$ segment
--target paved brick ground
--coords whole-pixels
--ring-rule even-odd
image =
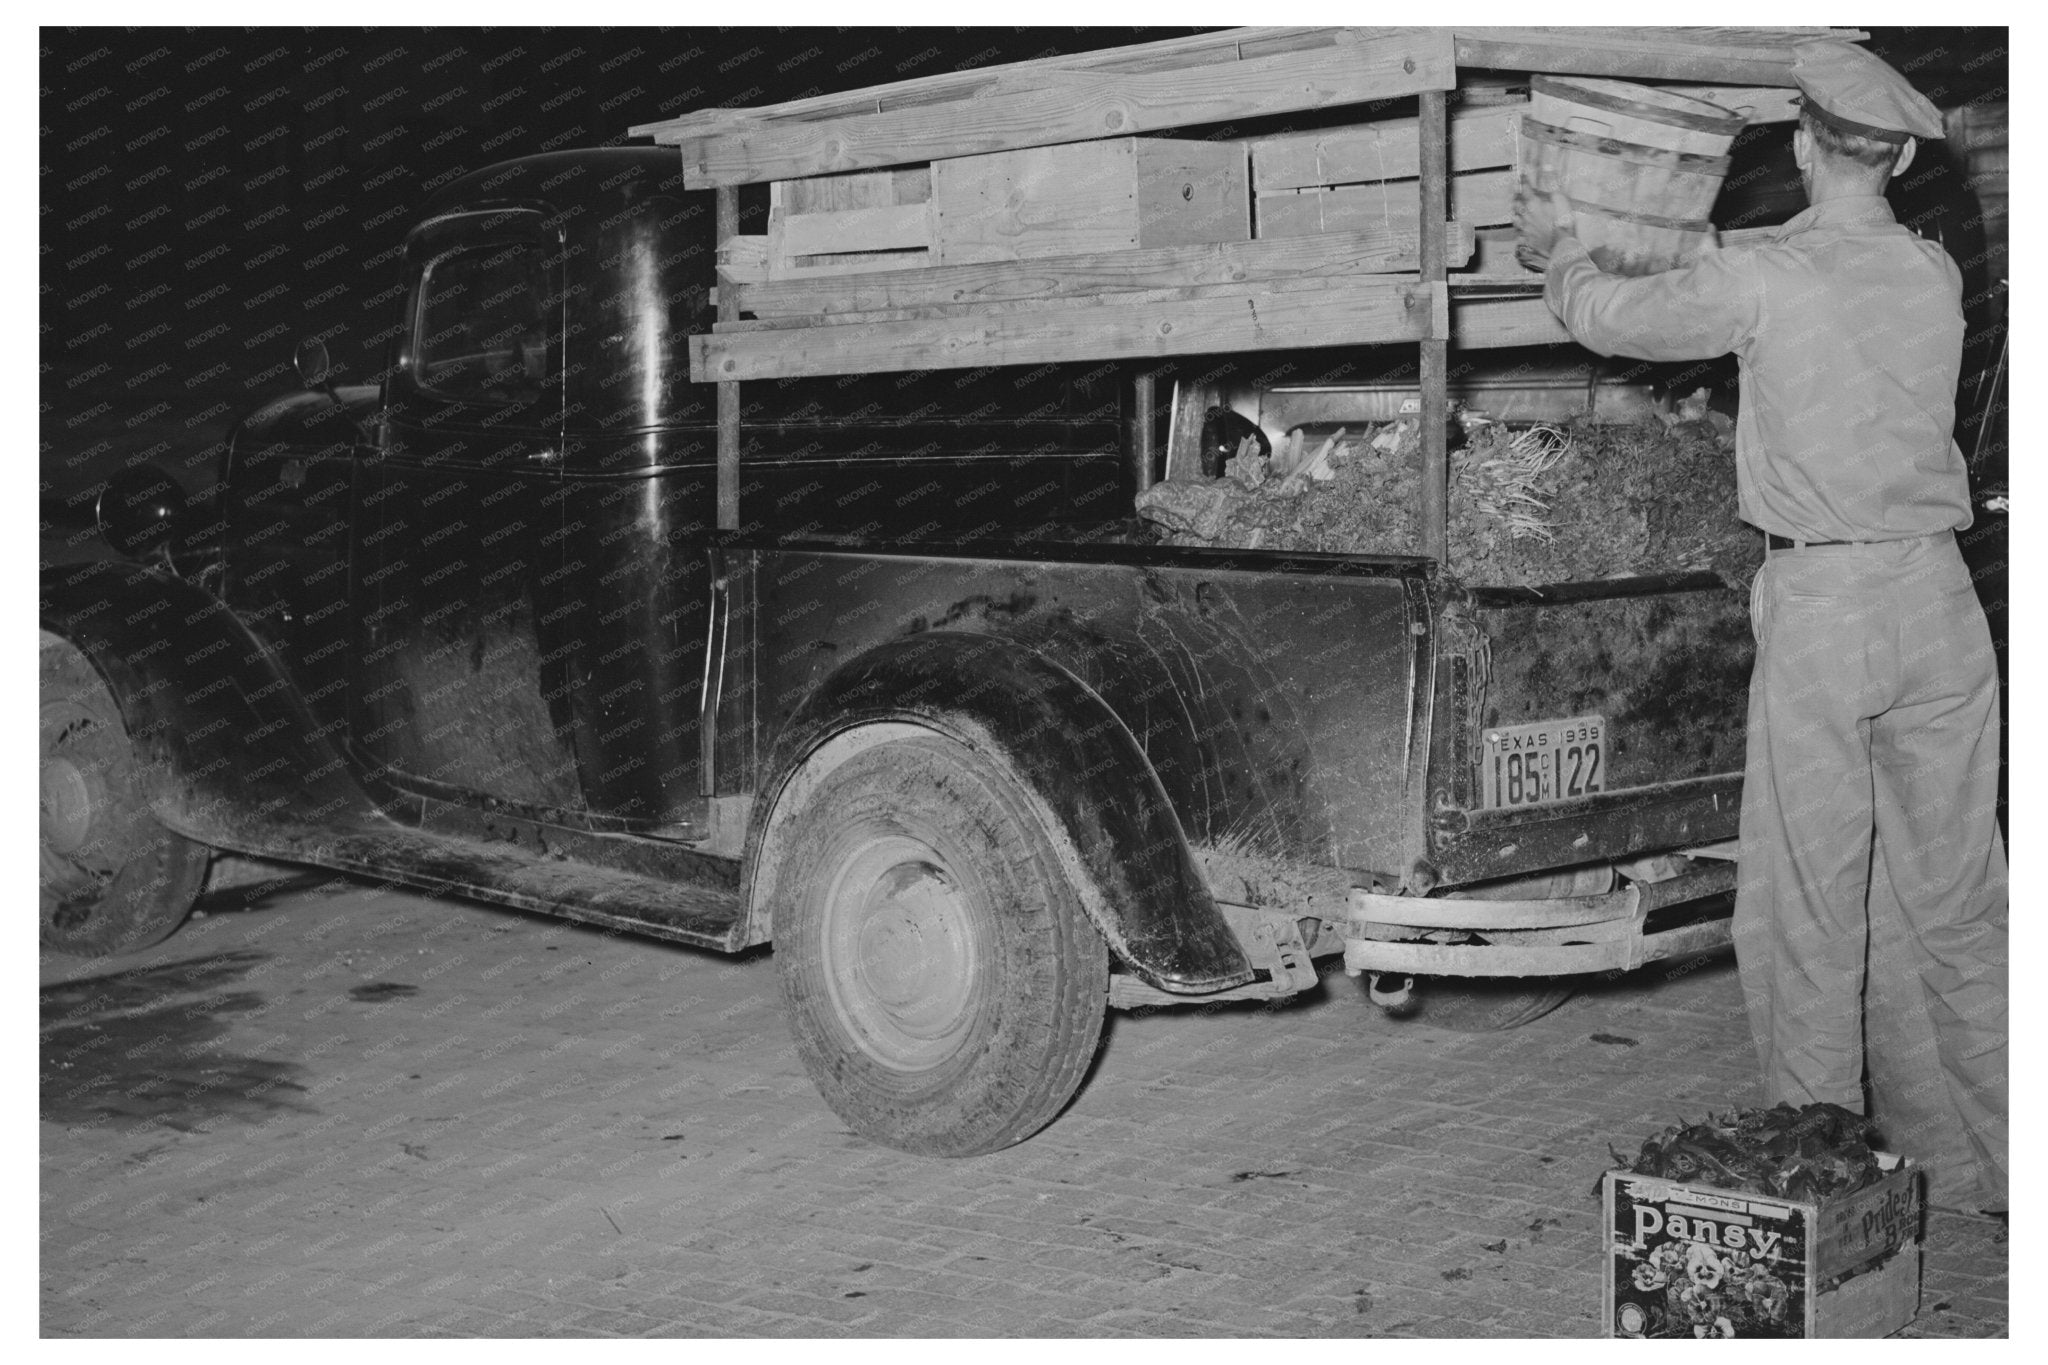
[[[1610,1138],[1625,1144],[1677,1117],[1754,1101],[1733,973],[1725,961],[1611,984],[1516,1032],[1471,1035],[1383,1017],[1341,976],[1300,1004],[1115,1016],[1099,1063],[1071,1110],[1039,1137],[999,1155],[948,1163],[904,1156],[850,1136],[809,1086],[781,1027],[773,958],[722,959],[520,915],[313,880],[245,909],[220,904],[151,954],[118,964],[44,963],[41,1154],[42,1330],[48,1336],[1589,1336],[1599,1331],[1596,1179]],[[2007,1248],[2003,1228],[1940,1215],[1930,1221],[1919,1335],[2004,1335]]]

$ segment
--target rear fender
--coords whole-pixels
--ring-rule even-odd
[[[286,814],[298,820],[335,817],[368,806],[327,732],[319,727],[272,653],[216,598],[183,580],[142,564],[101,561],[46,569],[41,580],[40,627],[76,646],[92,662],[116,699],[146,783],[153,813],[165,826],[200,842],[245,852],[262,852],[261,823]]]
[[[796,799],[837,762],[872,744],[914,733],[940,733],[1008,765],[1036,804],[1083,907],[1116,955],[1144,982],[1178,994],[1209,993],[1252,981],[1252,966],[1209,891],[1163,788],[1129,730],[1097,694],[1056,664],[1009,640],[955,632],[931,632],[878,647],[841,668],[806,699],[776,742],[748,835],[743,879],[750,909],[749,941],[764,941],[773,931],[764,918]]]

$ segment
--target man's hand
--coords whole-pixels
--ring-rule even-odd
[[[1518,233],[1516,253],[1518,261],[1526,268],[1540,273],[1545,271],[1558,236],[1571,230],[1573,215],[1569,199],[1560,192],[1537,192],[1525,185],[1519,189],[1513,204],[1513,221]]]

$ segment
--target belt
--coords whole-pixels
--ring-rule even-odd
[[[1875,543],[1870,541],[1814,540],[1802,540],[1784,537],[1775,533],[1766,533],[1767,547],[1772,551],[1782,551],[1829,546]]]
[[[1772,551],[1784,551],[1831,546],[1860,545],[1891,543],[1896,540],[1930,539],[1948,532],[1938,532],[1920,536],[1894,538],[1885,540],[1803,540],[1790,538],[1773,533],[1766,533],[1767,548]]]

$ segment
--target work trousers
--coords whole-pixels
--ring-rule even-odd
[[[1774,551],[1761,570],[1750,601],[1758,651],[1751,685],[1734,936],[1745,1000],[1770,1102],[1832,1102],[1873,1116],[1891,1148],[1926,1165],[1932,1203],[2005,1208],[2007,1145],[2007,863],[1997,817],[1999,701],[1995,660],[1986,622],[1952,534],[1910,540]]]

